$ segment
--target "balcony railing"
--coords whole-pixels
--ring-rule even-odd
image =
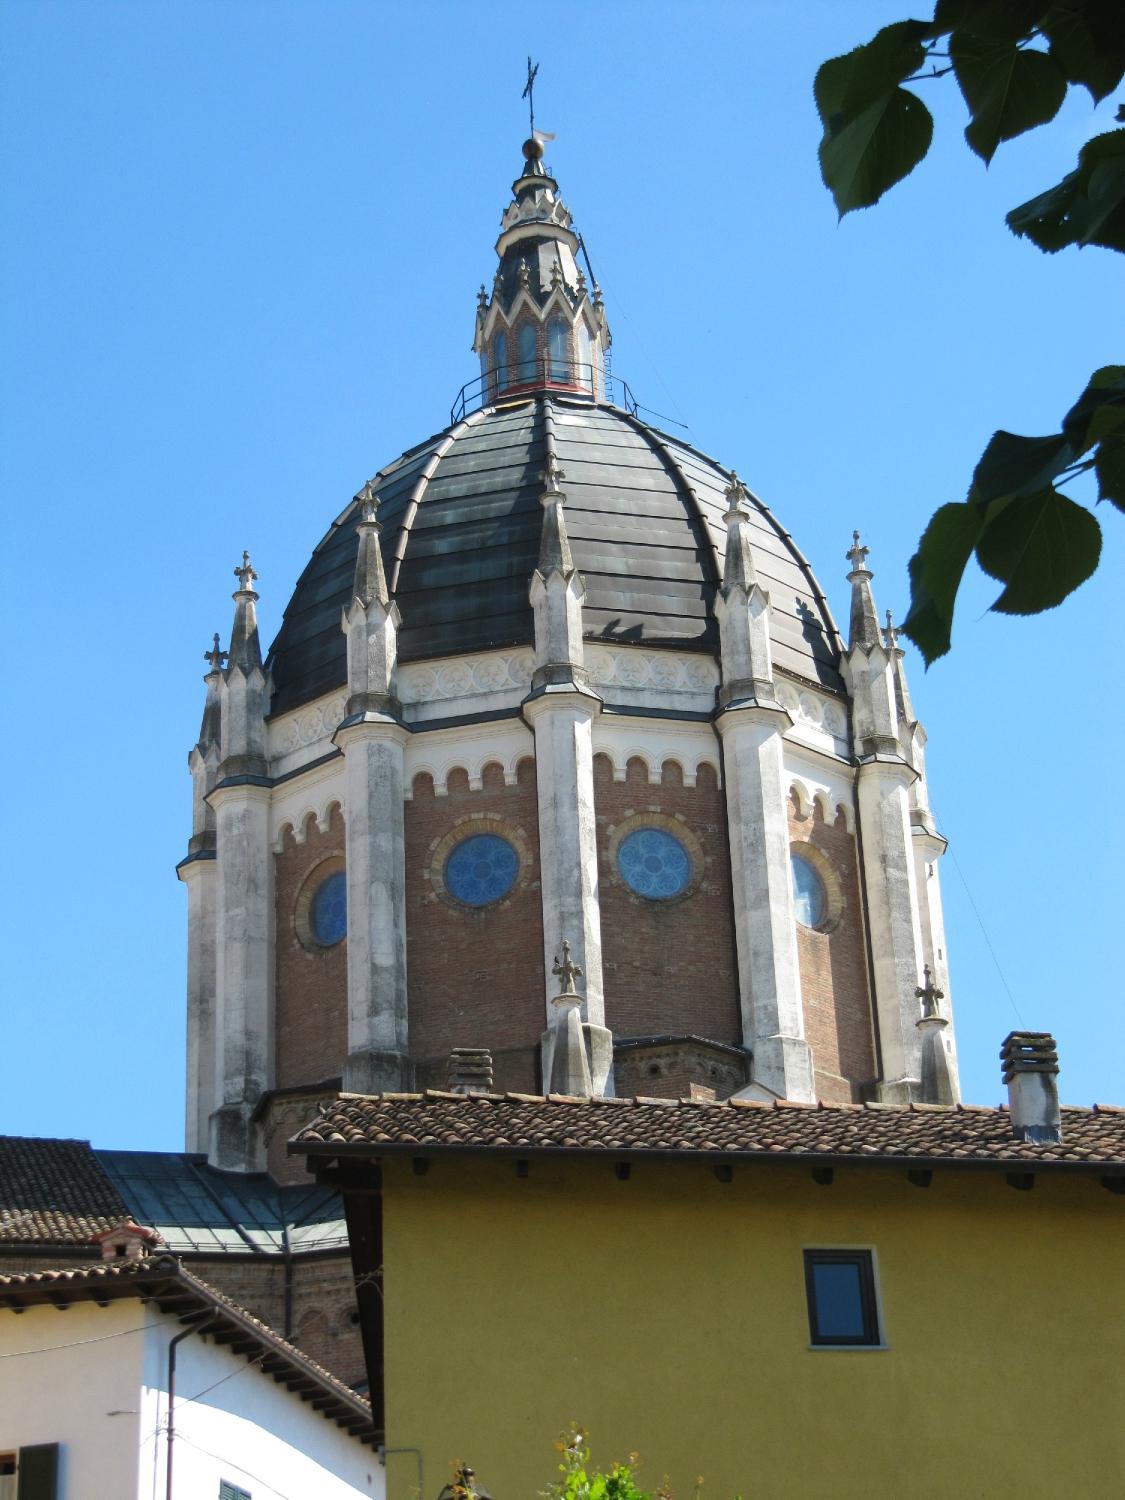
[[[462,386],[451,408],[450,425],[455,424],[471,412],[496,402],[540,391],[553,391],[590,400],[603,399],[633,415],[637,414],[638,406],[627,383],[597,366],[544,356],[535,360],[510,362],[506,367],[488,372]]]

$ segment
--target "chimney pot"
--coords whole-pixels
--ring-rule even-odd
[[[1058,1058],[1055,1040],[1049,1033],[1020,1031],[1009,1033],[1002,1045],[1000,1056],[1003,1067],[1003,1080],[1008,1088],[1011,1130],[1017,1139],[1038,1143],[1061,1143],[1061,1116],[1057,1086]]]
[[[491,1092],[493,1085],[493,1069],[490,1049],[464,1048],[454,1048],[451,1052],[448,1065],[448,1086],[450,1092],[466,1094]]]

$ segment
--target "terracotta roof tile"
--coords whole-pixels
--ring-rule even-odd
[[[1001,1167],[1007,1163],[1106,1168],[1115,1174],[1125,1170],[1125,1110],[1063,1108],[1062,1144],[1023,1143],[1011,1134],[1007,1109],[977,1106],[803,1105],[734,1100],[721,1102],[635,1098],[604,1109],[605,1100],[577,1100],[568,1096],[427,1094],[408,1096],[342,1096],[290,1142],[290,1150],[323,1156],[337,1153],[377,1155],[409,1150],[547,1152],[814,1158],[909,1161],[977,1161]]]
[[[93,1234],[112,1227],[129,1216],[128,1208],[87,1142],[78,1140],[1,1136],[0,1141],[0,1242],[89,1243]]]

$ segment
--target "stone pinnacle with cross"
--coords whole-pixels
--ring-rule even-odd
[[[924,969],[925,985],[916,987],[915,996],[922,1001],[924,1019],[929,1019],[938,1015],[937,1002],[944,998],[944,991],[933,983],[933,977],[928,964]]]
[[[213,642],[212,649],[203,653],[204,660],[208,662],[212,672],[221,671],[228,655],[227,651],[220,648],[220,638],[217,631],[213,635]]]
[[[561,965],[556,954],[552,973],[562,981],[562,995],[577,995],[574,983],[575,978],[582,977],[583,971],[581,967],[573,963],[571,959],[571,946],[568,940],[563,941],[563,961]]]
[[[859,531],[855,530],[853,534],[853,546],[846,554],[846,558],[852,563],[854,572],[865,571],[864,564],[870,549],[861,544]]]
[[[361,506],[361,522],[369,524],[377,523],[380,501],[377,493],[374,479],[369,479],[353,498]]]
[[[549,451],[546,458],[546,467],[540,473],[540,478],[545,485],[547,494],[554,496],[561,494],[560,482],[566,478],[566,473],[558,467],[557,457],[554,452]]]
[[[724,519],[729,520],[748,516],[745,508],[748,497],[748,492],[745,485],[733,469],[730,473],[730,480],[724,491],[724,495],[728,502],[728,508]]]
[[[258,576],[251,565],[248,551],[244,550],[242,564],[233,570],[240,583],[240,590],[244,592],[250,592],[252,583],[257,580]]]

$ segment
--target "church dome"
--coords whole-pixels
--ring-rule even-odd
[[[574,391],[541,388],[483,406],[382,468],[372,482],[380,500],[381,542],[387,583],[402,613],[398,660],[408,662],[534,642],[528,587],[540,544],[546,419],[549,412],[566,496],[567,525],[574,561],[585,583],[584,632],[588,640],[715,653],[719,642],[712,602],[722,577],[729,472],[679,439],[662,434],[628,410]],[[272,712],[285,712],[343,686],[347,675],[346,642],[340,627],[341,612],[352,600],[358,502],[352,502],[318,544],[296,587],[268,660],[274,686]],[[804,557],[766,507],[751,497],[754,558],[760,580],[770,597],[773,656],[778,669],[835,690],[840,688],[838,635],[825,599]]]

